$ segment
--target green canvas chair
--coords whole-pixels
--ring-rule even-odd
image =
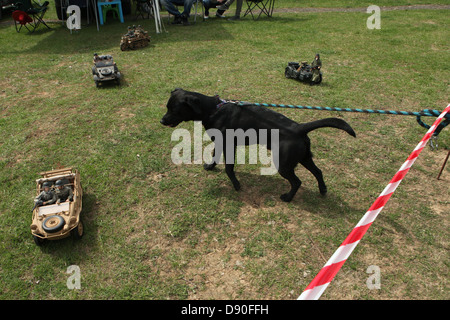
[[[16,30],[18,33],[24,25],[29,32],[34,32],[41,24],[45,25],[48,29],[52,29],[44,22],[43,18],[48,9],[49,2],[47,0],[41,5],[31,0],[18,0],[14,5],[17,10],[13,12],[13,18],[15,22]]]

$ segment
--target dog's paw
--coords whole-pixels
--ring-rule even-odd
[[[239,191],[241,187],[239,181],[235,181],[237,182],[233,182],[234,189],[237,191]]]
[[[321,195],[324,196],[326,196],[327,192],[327,188],[323,188],[325,189],[321,189],[319,190]]]
[[[283,194],[280,197],[281,200],[285,202],[289,202],[291,201],[293,197],[291,196],[287,193]]]

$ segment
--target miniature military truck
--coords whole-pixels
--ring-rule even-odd
[[[128,26],[128,32],[124,35],[122,36],[120,44],[120,49],[123,51],[131,49],[132,50],[148,46],[148,45],[150,41],[150,36],[149,36],[147,31],[146,31],[140,26],[134,26],[132,27]]]
[[[285,69],[285,77],[289,79],[292,78],[300,81],[305,82],[311,83],[313,74],[313,70],[311,66],[305,61],[300,62],[302,63],[294,62],[289,62],[287,67]],[[320,76],[319,81],[316,82],[316,84],[320,84],[322,81],[322,71],[318,71],[320,72]]]
[[[36,191],[37,195],[41,194],[44,184],[53,191],[57,187],[54,185],[62,185],[71,189],[73,196],[72,202],[68,200],[63,202],[44,205],[39,205],[35,203],[32,213],[32,223],[30,227],[33,238],[36,245],[41,246],[47,240],[56,240],[71,236],[75,239],[80,239],[84,233],[84,226],[80,219],[80,215],[82,208],[82,190],[79,171],[72,168],[64,168],[40,173],[41,177],[36,180]]]
[[[93,76],[96,87],[99,87],[101,82],[110,81],[114,81],[118,84],[120,84],[121,74],[118,69],[116,64],[113,60],[112,55],[100,55],[94,54],[94,65],[92,69]]]

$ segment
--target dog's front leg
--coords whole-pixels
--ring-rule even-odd
[[[214,149],[212,155],[212,162],[208,164],[206,162],[204,165],[204,169],[207,170],[213,170],[218,163],[220,162],[220,158],[222,153],[222,148],[218,147],[216,143],[215,142]]]

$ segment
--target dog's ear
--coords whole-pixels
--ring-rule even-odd
[[[201,110],[200,99],[197,97],[192,95],[188,95],[185,97],[185,101],[188,106],[191,107],[194,112],[195,113],[200,115],[201,113],[202,115],[202,108]]]
[[[181,88],[175,88],[175,89],[171,91],[171,95],[172,94],[180,90],[184,90]]]

